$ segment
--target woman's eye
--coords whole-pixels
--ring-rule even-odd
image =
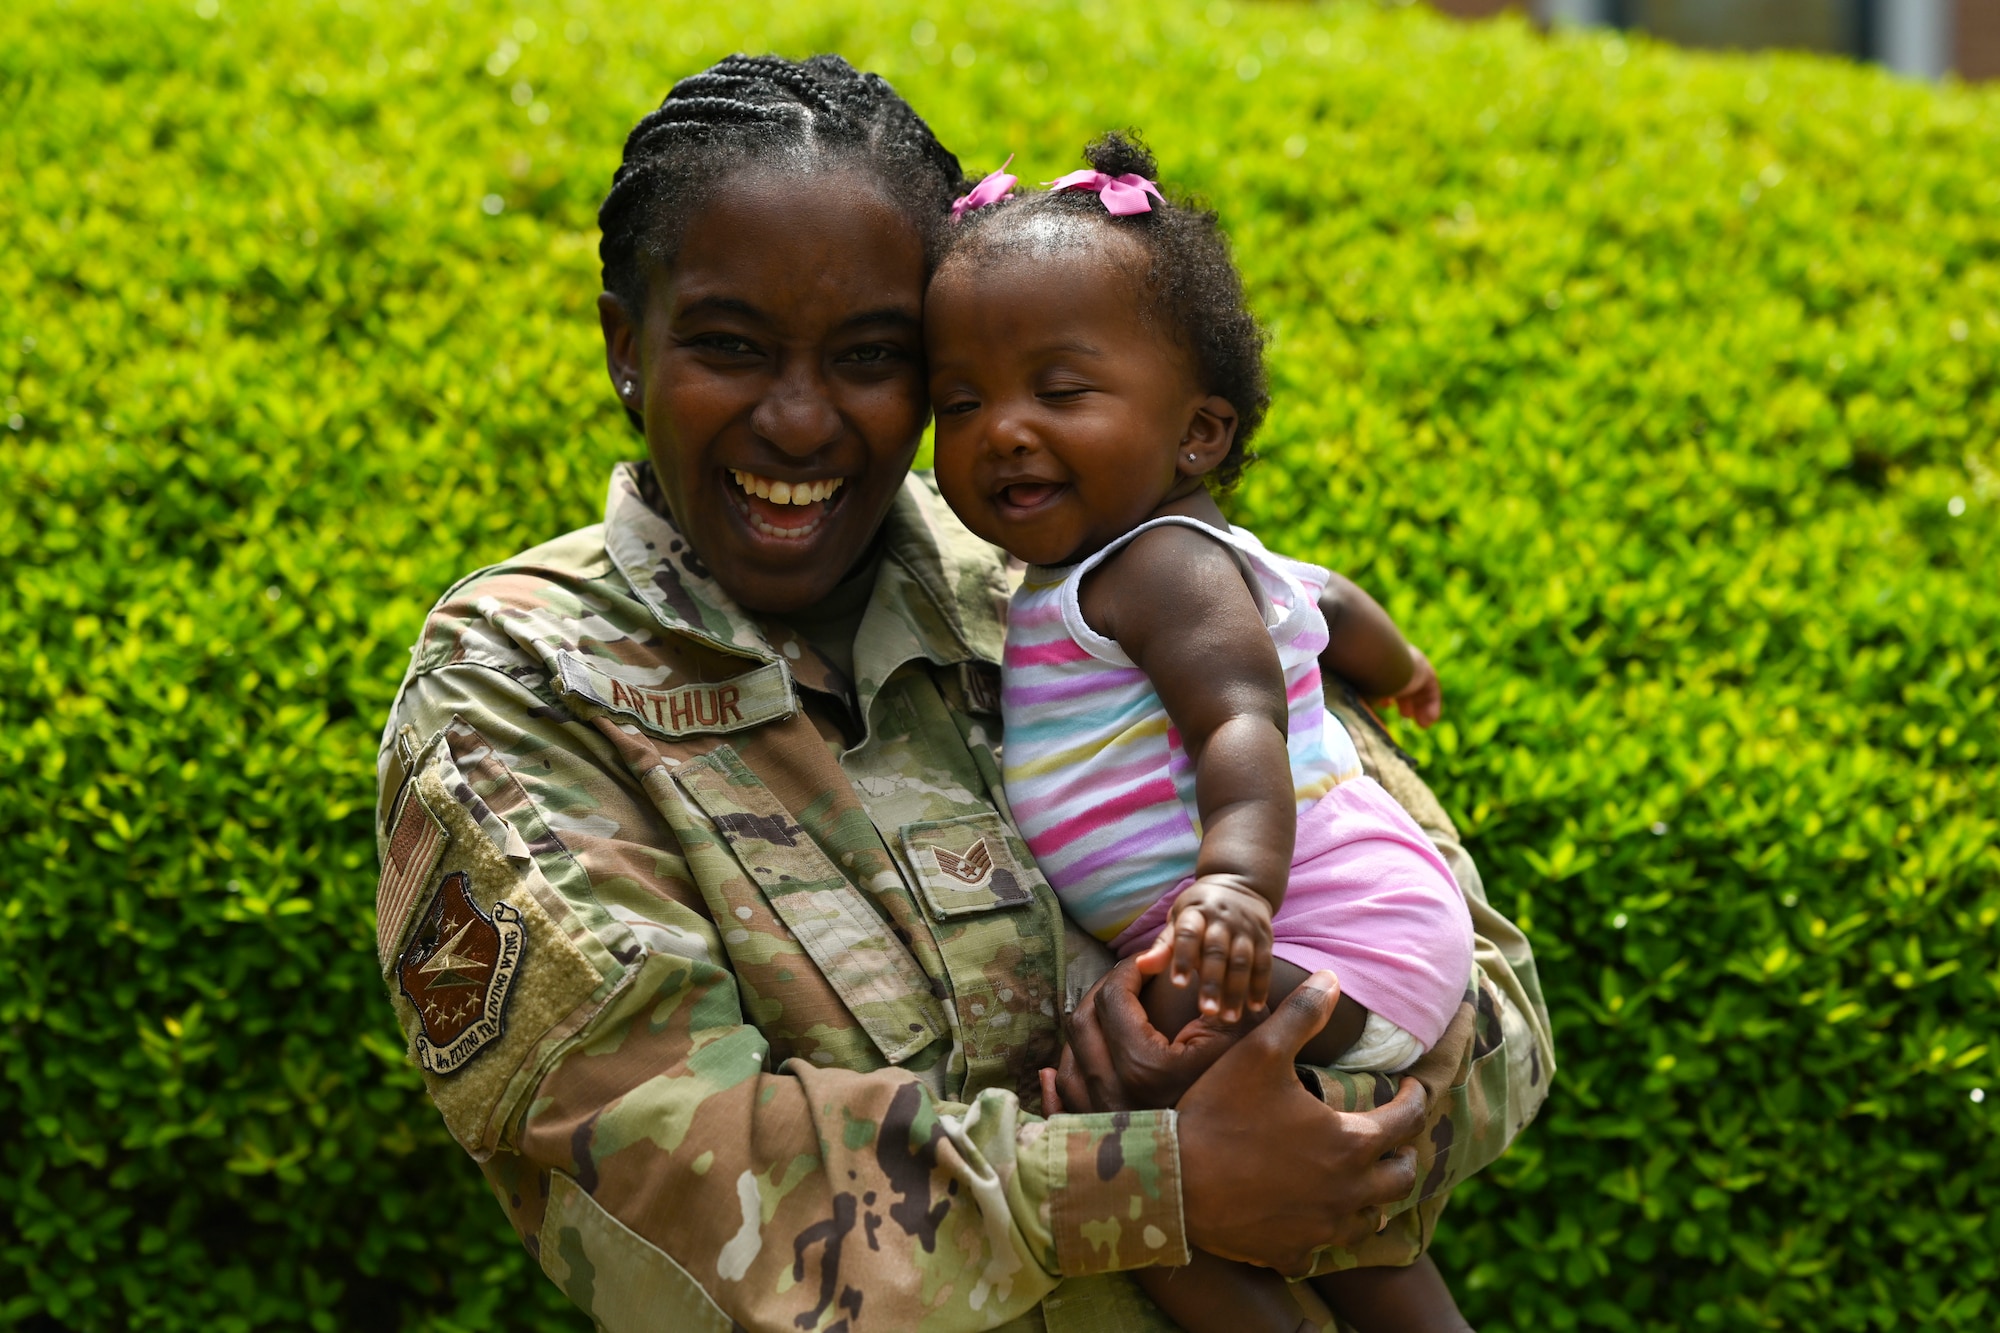
[[[743,355],[754,354],[757,349],[749,340],[737,335],[725,334],[703,334],[691,340],[694,345],[705,350],[734,355]]]
[[[854,348],[843,355],[842,359],[851,364],[874,365],[900,359],[899,349],[883,344],[871,344]]]

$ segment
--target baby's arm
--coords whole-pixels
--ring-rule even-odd
[[[1342,678],[1371,700],[1393,699],[1403,714],[1427,728],[1441,715],[1441,694],[1435,673],[1426,657],[1406,641],[1386,611],[1362,588],[1335,572],[1321,597],[1319,605],[1328,625],[1329,643],[1319,658],[1323,672]]]
[[[1176,901],[1173,981],[1180,986],[1198,969],[1200,1010],[1233,1022],[1248,1008],[1262,1010],[1270,976],[1271,917],[1283,900],[1296,835],[1295,794],[1287,745],[1288,720],[1283,669],[1254,597],[1227,547],[1185,528],[1165,527],[1141,535],[1085,580],[1080,602],[1087,624],[1119,643],[1154,686],[1196,770],[1196,802],[1203,832],[1194,884]]]

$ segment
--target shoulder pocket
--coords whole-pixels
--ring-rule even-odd
[[[614,989],[556,921],[563,903],[528,856],[510,856],[464,804],[479,799],[460,781],[443,732],[416,756],[388,831],[378,899],[378,943],[390,997],[428,1090],[455,1139],[478,1158],[502,1143],[504,1121],[592,1008]]]

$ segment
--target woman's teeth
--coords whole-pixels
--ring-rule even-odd
[[[834,478],[816,481],[793,483],[766,478],[746,471],[731,469],[732,476],[740,487],[747,493],[776,503],[802,506],[828,499],[844,484],[844,478]]]

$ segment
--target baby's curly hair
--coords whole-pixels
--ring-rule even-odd
[[[1207,391],[1228,400],[1238,413],[1237,430],[1229,453],[1208,477],[1216,492],[1229,491],[1255,456],[1246,447],[1267,414],[1269,395],[1263,352],[1266,335],[1248,308],[1241,279],[1215,213],[1195,199],[1161,187],[1169,202],[1152,201],[1152,211],[1124,216],[1109,215],[1097,194],[1083,190],[1030,193],[966,213],[950,231],[938,270],[956,262],[1006,258],[1046,249],[1052,238],[1024,224],[1051,215],[1103,224],[1137,240],[1149,257],[1143,280],[1150,300],[1142,306],[1192,357],[1197,377]],[[1158,175],[1157,163],[1136,132],[1111,132],[1088,145],[1083,154],[1093,169],[1112,176],[1134,173],[1152,180]],[[1080,245],[1088,233],[1062,229]]]

